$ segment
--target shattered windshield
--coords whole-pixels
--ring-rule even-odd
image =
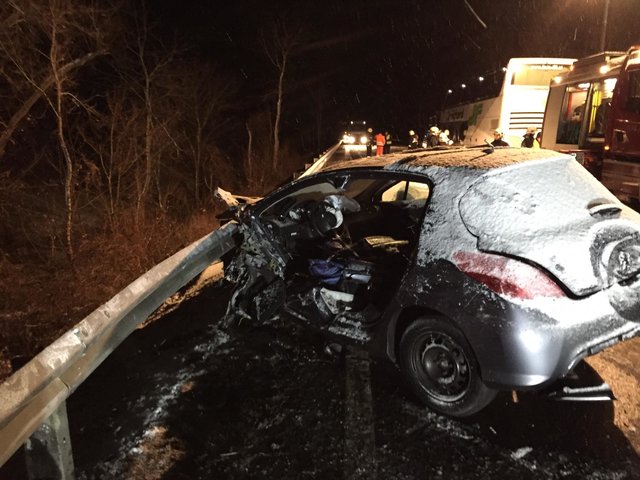
[[[596,225],[604,220],[594,213],[607,204],[619,205],[619,201],[572,158],[565,157],[551,160],[529,162],[491,172],[483,176],[475,182],[461,199],[459,206],[461,216],[468,230],[478,238],[478,249],[506,254],[526,259],[542,266],[557,277],[577,295],[587,294],[598,288],[599,282],[592,263]]]
[[[393,189],[394,199],[399,200],[415,200],[424,203],[429,194],[429,186],[425,183],[426,179],[419,176],[411,176],[411,179],[416,179],[422,182],[404,180],[410,177],[404,174],[386,173],[351,175],[338,175],[305,185],[269,205],[269,200],[267,199],[267,206],[259,215],[263,218],[277,217],[282,215],[294,206],[311,201],[321,201],[331,195],[340,195],[368,203],[376,196],[380,196],[382,201],[391,201],[392,190],[386,191],[394,186],[402,189],[401,195]]]

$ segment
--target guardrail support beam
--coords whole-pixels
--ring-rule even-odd
[[[68,480],[74,480],[74,467],[66,406],[66,402],[62,402],[57,409],[47,419],[30,437],[25,444],[25,453],[28,476],[29,480],[41,480],[45,479]]]

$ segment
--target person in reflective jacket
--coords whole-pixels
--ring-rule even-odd
[[[385,136],[380,132],[378,132],[374,137],[377,149],[376,151],[376,155],[379,156],[383,155],[384,151],[385,140]]]

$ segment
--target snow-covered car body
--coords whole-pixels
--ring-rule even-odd
[[[239,249],[228,256],[225,265],[225,276],[237,285],[228,314],[264,319],[279,311],[319,329],[337,341],[355,341],[396,362],[419,397],[433,409],[456,416],[470,415],[490,403],[497,390],[543,389],[570,373],[580,359],[640,333],[640,215],[622,204],[571,157],[551,151],[509,148],[490,150],[467,149],[405,153],[346,162],[326,167],[322,172],[288,184],[253,205],[244,207],[237,217],[241,234]]]

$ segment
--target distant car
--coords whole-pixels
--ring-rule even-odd
[[[410,152],[344,162],[290,183],[253,204],[240,206],[236,212],[237,246],[225,256],[225,277],[236,285],[228,310],[229,318],[249,317],[260,323],[278,313],[321,331],[334,342],[354,342],[396,363],[417,396],[431,409],[452,416],[467,416],[484,409],[500,390],[545,390],[569,374],[581,359],[640,333],[640,215],[622,204],[570,156],[546,150],[506,148],[493,150],[455,149]]]
[[[361,130],[355,129],[351,130],[345,131],[342,137],[342,143],[345,150],[365,150],[367,145],[370,143],[370,134],[365,130]]]

